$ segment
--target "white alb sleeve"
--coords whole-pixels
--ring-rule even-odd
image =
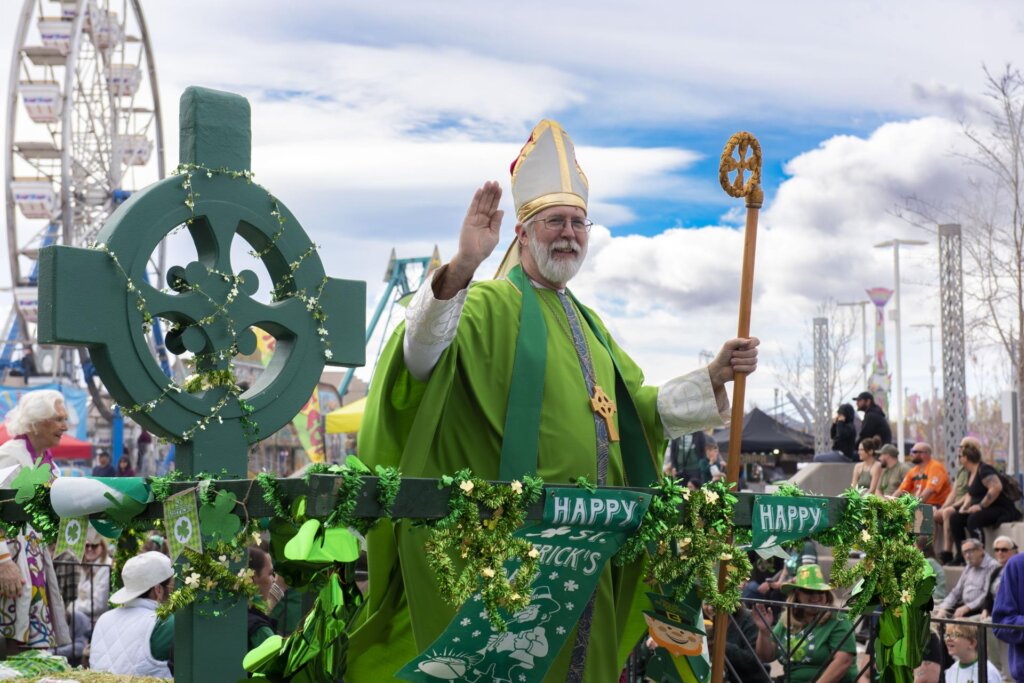
[[[440,357],[455,338],[458,325],[468,292],[468,288],[461,290],[450,300],[439,300],[435,298],[431,283],[425,283],[414,296],[406,311],[406,327],[403,345],[404,358],[406,366],[412,376],[421,381],[426,381]]]
[[[730,408],[728,398],[724,399],[721,405],[717,402],[708,369],[704,367],[670,380],[658,388],[657,407],[666,435],[670,440],[699,430],[726,425],[730,422]]]

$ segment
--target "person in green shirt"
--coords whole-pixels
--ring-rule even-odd
[[[767,663],[778,659],[787,670],[791,683],[854,683],[857,677],[856,646],[852,625],[844,614],[828,611],[824,614],[812,605],[835,606],[832,588],[824,579],[820,566],[815,563],[799,566],[793,581],[782,586],[787,595],[787,601],[795,606],[786,609],[773,628],[774,617],[770,609],[760,602],[754,605],[754,619],[758,632],[755,649],[760,661]]]

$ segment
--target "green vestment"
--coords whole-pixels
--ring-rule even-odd
[[[479,282],[470,288],[455,339],[440,358],[427,383],[413,379],[403,363],[403,325],[393,334],[377,365],[358,442],[360,458],[370,465],[398,466],[404,477],[436,477],[469,467],[477,477],[497,479],[520,316],[521,293],[509,280]],[[438,596],[434,574],[425,561],[423,549],[426,532],[408,522],[382,523],[367,536],[370,579],[369,595],[356,622],[349,646],[349,669],[345,680],[359,683],[392,680],[395,672],[434,641],[456,612]],[[568,483],[580,475],[596,482],[596,430],[587,390],[564,312],[555,291],[536,289],[547,330],[547,356],[539,430],[537,471],[546,483]],[[645,632],[638,592],[640,566],[618,567],[609,562],[599,581],[585,680],[592,683],[617,681],[628,653]],[[591,313],[610,347],[638,413],[651,453],[664,451],[664,432],[656,410],[657,387],[644,386],[641,370],[614,342],[601,322]],[[583,324],[598,384],[614,397],[615,373],[612,359],[587,325]],[[646,486],[650,481],[626,482],[619,443],[612,442],[606,484]],[[575,632],[567,640],[545,681],[565,681]],[[652,459],[653,472],[661,469]]]

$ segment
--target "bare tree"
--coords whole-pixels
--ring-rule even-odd
[[[968,150],[956,154],[966,162],[966,176],[962,192],[943,203],[928,202],[912,196],[893,213],[905,220],[934,234],[938,223],[957,223],[961,225],[964,263],[965,339],[968,354],[975,355],[997,347],[1007,362],[1000,367],[1009,368],[1008,378],[1018,390],[1018,408],[1024,416],[1024,365],[1021,361],[1024,336],[1024,75],[1012,65],[1007,65],[997,74],[985,68],[985,90],[981,101],[983,126],[961,121]]]
[[[1014,384],[1018,390],[1018,410],[1024,409],[1024,365],[1020,346],[1024,338],[1024,77],[1019,70],[1008,65],[997,75],[985,69],[988,126],[983,131],[965,124],[964,133],[972,148],[968,161],[981,172],[973,188],[976,193],[984,193],[989,200],[964,207],[964,212],[969,219],[967,234],[969,238],[963,241],[973,287],[970,295],[981,315],[976,317],[980,329],[1001,346],[1012,370]]]
[[[850,353],[856,329],[853,313],[841,311],[833,299],[828,299],[818,306],[817,317],[825,317],[828,322],[827,352],[828,356],[828,390],[825,403],[835,408],[846,396],[851,395],[860,374],[860,366],[850,364]],[[784,388],[799,398],[807,397],[813,405],[814,386],[814,367],[813,348],[809,351],[803,342],[799,342],[794,350],[781,356],[775,378]],[[812,323],[807,328],[805,339],[813,339]]]

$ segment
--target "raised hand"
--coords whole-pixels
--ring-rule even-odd
[[[498,243],[500,228],[504,212],[498,208],[502,193],[500,185],[495,181],[489,181],[476,191],[467,211],[461,230],[458,251],[450,265],[450,269],[456,270],[458,274],[472,274],[476,269],[492,252]]]

